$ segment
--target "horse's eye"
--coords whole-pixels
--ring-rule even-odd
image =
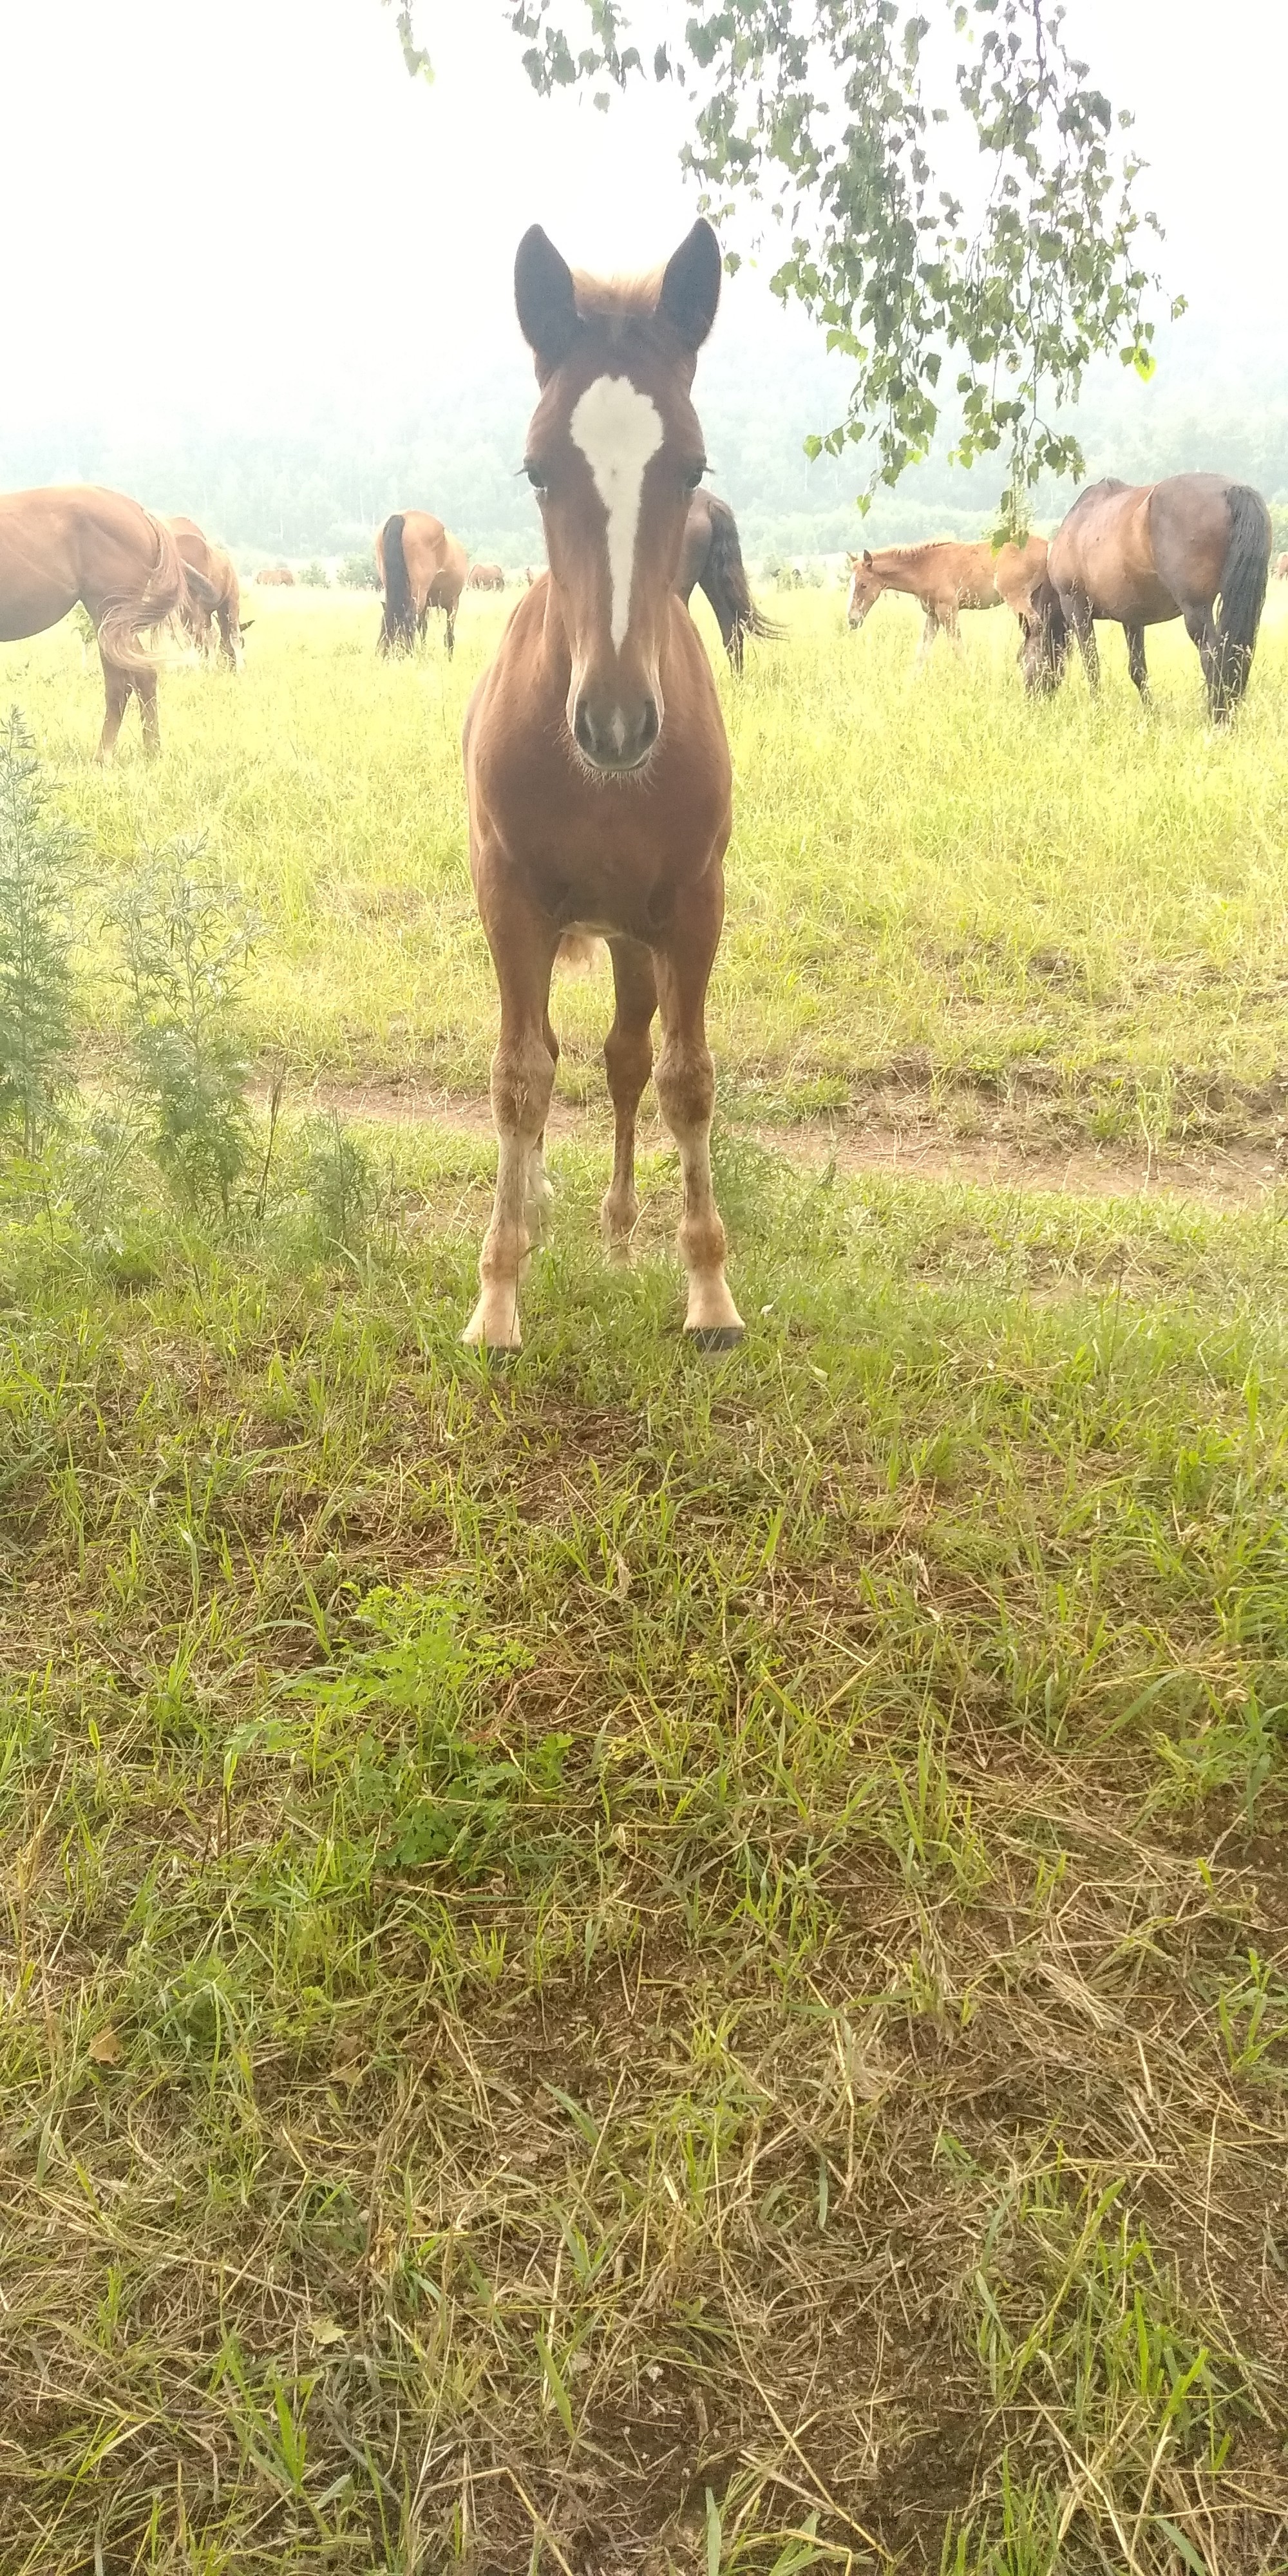
[[[684,487],[690,492],[696,491],[702,483],[707,467],[704,463],[687,470],[684,477]]]
[[[536,461],[526,461],[524,471],[530,484],[535,491],[542,492],[547,488],[547,471]]]

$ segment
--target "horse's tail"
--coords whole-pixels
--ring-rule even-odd
[[[1068,622],[1058,593],[1049,576],[1045,575],[1031,593],[1031,613],[1023,649],[1025,683],[1031,693],[1054,694],[1063,679],[1068,659],[1070,636]]]
[[[139,640],[143,632],[163,627],[185,603],[191,590],[199,599],[205,592],[214,597],[200,576],[186,569],[171,530],[150,512],[142,511],[156,544],[156,558],[141,592],[109,598],[100,608],[97,632],[101,659],[129,672],[151,671],[156,668],[155,657],[146,651]]]
[[[709,505],[711,539],[700,583],[720,623],[734,665],[741,668],[742,644],[747,637],[769,640],[785,640],[787,630],[762,616],[751,595],[734,514],[730,506],[711,494]]]
[[[414,606],[404,547],[405,513],[393,513],[387,519],[381,531],[381,553],[384,569],[384,615],[379,648],[385,652],[411,648],[415,641],[416,623]]]
[[[1222,574],[1213,702],[1215,712],[1226,713],[1240,702],[1246,690],[1268,583],[1272,533],[1268,510],[1262,496],[1248,485],[1230,485],[1226,498],[1232,527]]]

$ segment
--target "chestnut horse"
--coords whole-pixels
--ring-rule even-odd
[[[1047,546],[1043,539],[1031,536],[1022,547],[1009,543],[995,551],[988,541],[973,543],[938,541],[852,555],[847,620],[852,631],[860,627],[878,598],[888,589],[912,594],[921,604],[926,617],[917,659],[925,658],[940,631],[959,649],[958,611],[1008,606],[1016,614],[1026,637],[1034,617],[1033,598],[1046,572]]]
[[[1268,580],[1272,535],[1268,506],[1253,488],[1212,473],[1189,473],[1137,488],[1109,479],[1087,489],[1076,500],[1050,543],[1047,580],[1038,594],[1040,612],[1026,649],[1026,676],[1033,689],[1057,688],[1067,665],[1069,634],[1076,636],[1091,688],[1099,686],[1099,661],[1093,622],[1100,617],[1122,623],[1127,641],[1129,674],[1146,704],[1149,692],[1144,646],[1144,627],[1182,617],[1200,656],[1212,720],[1226,723],[1246,691]]]
[[[23,640],[55,625],[80,602],[96,631],[105,688],[105,718],[96,758],[104,760],[115,744],[131,693],[138,698],[146,750],[158,750],[157,663],[141,648],[140,635],[167,622],[193,590],[199,598],[204,587],[199,574],[187,577],[171,531],[133,499],[96,486],[37,488],[0,496],[0,642]]]
[[[293,571],[288,566],[280,564],[276,566],[265,566],[256,573],[255,580],[257,586],[295,586],[295,577]]]
[[[1276,557],[1273,568],[1273,577],[1279,580],[1288,580],[1288,552],[1281,552]]]
[[[241,619],[239,581],[233,564],[225,552],[211,543],[194,520],[178,515],[168,521],[186,570],[202,576],[211,593],[211,603],[191,592],[179,611],[180,621],[201,654],[210,655],[213,627],[217,620],[221,640],[220,657],[230,669],[240,667],[242,637],[254,621]]]
[[[659,1107],[679,1149],[684,1198],[678,1245],[688,1278],[687,1332],[704,1350],[731,1346],[744,1330],[725,1278],[725,1236],[712,1191],[709,1140],[715,1082],[704,1022],[706,990],[723,923],[723,859],[731,828],[731,764],[713,676],[698,634],[675,589],[690,499],[704,472],[703,437],[689,398],[697,356],[715,317],[722,273],[715,233],[700,219],[658,279],[621,285],[576,278],[539,226],[520,242],[515,275],[518,320],[535,358],[540,397],[529,431],[525,470],[539,497],[550,567],[522,596],[467,713],[464,740],[473,882],[500,989],[501,1023],[490,1088],[499,1147],[495,1199],[480,1262],[481,1293],[464,1340],[496,1351],[519,1349],[519,1285],[549,1191],[542,1152],[558,1050],[548,1011],[552,966],[568,935],[602,934],[610,949],[617,1007],[604,1050],[616,1129],[614,1170],[601,1217],[609,1256],[626,1259],[638,1215],[633,1153],[638,1102],[652,1069],[651,1021],[660,1010],[663,1042],[655,1073]]]
[[[473,564],[468,571],[466,588],[500,593],[506,587],[504,570],[498,565]]]
[[[384,597],[384,614],[377,648],[383,653],[409,651],[425,632],[430,608],[445,612],[447,656],[454,653],[456,613],[469,568],[466,551],[433,514],[413,510],[391,514],[377,535],[375,548],[377,565]]]
[[[731,506],[713,493],[701,491],[692,496],[675,589],[687,605],[695,585],[703,590],[717,618],[725,650],[735,671],[743,671],[745,639],[784,640],[787,630],[763,617],[752,598],[743,561],[736,521]]]

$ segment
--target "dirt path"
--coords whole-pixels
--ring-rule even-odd
[[[822,1168],[831,1163],[845,1174],[881,1173],[1036,1192],[1051,1191],[1084,1197],[1163,1196],[1230,1211],[1259,1205],[1288,1174],[1288,1156],[1254,1140],[1184,1150],[1063,1145],[1013,1132],[961,1136],[947,1122],[919,1115],[896,1125],[876,1114],[863,1120],[832,1118],[741,1126],[738,1131],[804,1167]],[[431,1123],[457,1133],[491,1136],[492,1124],[488,1098],[374,1080],[364,1083],[317,1082],[306,1096],[311,1104],[351,1119],[396,1127]],[[556,1140],[579,1133],[598,1138],[610,1133],[604,1113],[555,1100],[549,1130]],[[643,1153],[665,1147],[670,1140],[655,1117],[641,1122],[639,1142]]]

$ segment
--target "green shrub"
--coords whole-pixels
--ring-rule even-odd
[[[329,577],[322,563],[315,559],[302,569],[297,578],[300,585],[313,588],[325,588],[330,586]]]
[[[57,1118],[60,1099],[75,1082],[72,1068],[73,1030],[70,954],[73,867],[81,846],[80,838],[54,811],[33,742],[16,707],[0,729],[0,1124],[16,1137],[28,1159],[40,1153]]]
[[[338,565],[336,577],[339,586],[358,590],[379,590],[380,582],[373,549],[368,548],[350,553]]]

